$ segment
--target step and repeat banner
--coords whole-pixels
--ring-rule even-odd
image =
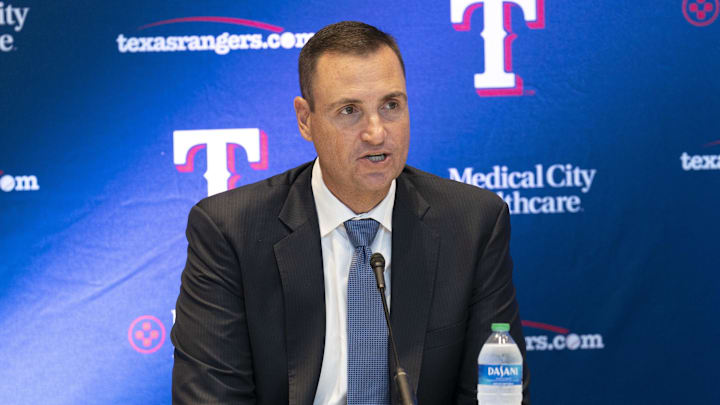
[[[514,273],[532,377],[531,392],[534,404],[640,404],[720,403],[715,381],[720,331],[720,32],[719,0],[612,1],[522,0],[363,1],[110,2],[2,0],[0,4],[0,391],[2,404],[169,404],[173,348],[169,338],[187,247],[184,230],[191,205],[207,196],[263,179],[315,158],[314,149],[298,133],[291,99],[299,94],[296,65],[300,48],[322,26],[342,20],[361,20],[395,35],[405,58],[411,118],[410,164],[437,175],[497,192],[507,203],[512,213]]]

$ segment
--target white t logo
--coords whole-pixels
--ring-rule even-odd
[[[523,95],[523,79],[512,72],[512,42],[517,36],[511,30],[511,8],[513,4],[519,6],[523,12],[524,18],[529,28],[534,29],[544,28],[545,24],[544,9],[544,0],[451,0],[451,21],[455,29],[459,31],[470,31],[470,19],[473,12],[479,7],[483,7],[483,30],[481,34],[484,40],[484,57],[485,69],[483,73],[474,74],[474,82],[477,93],[481,96],[504,96]]]
[[[257,128],[239,128],[235,129],[189,130],[173,131],[173,157],[177,170],[181,172],[192,172],[194,168],[194,157],[199,150],[206,149],[207,163],[207,170],[204,174],[207,184],[209,196],[234,188],[241,175],[237,173],[235,161],[235,152],[237,147],[241,147],[245,150],[252,169],[257,170],[267,169],[267,135]]]

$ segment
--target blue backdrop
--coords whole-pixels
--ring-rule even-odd
[[[266,178],[314,158],[314,149],[298,135],[291,98],[299,94],[296,67],[299,50],[313,32],[332,22],[349,19],[365,21],[395,35],[404,54],[411,111],[410,164],[444,177],[488,188],[502,195],[512,210],[514,273],[526,338],[534,404],[720,403],[715,380],[720,332],[718,243],[720,223],[720,29],[718,0],[616,1],[519,0],[363,1],[143,2],[46,1],[6,0],[0,3],[0,302],[0,401],[4,404],[141,404],[170,402],[172,347],[169,337],[185,254],[184,228],[190,207],[206,195]]]

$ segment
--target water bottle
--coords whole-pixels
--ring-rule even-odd
[[[522,401],[522,356],[516,344],[509,333],[510,327],[508,323],[493,323],[491,327],[492,333],[483,346],[478,357],[478,375],[477,398],[480,405],[519,405]]]

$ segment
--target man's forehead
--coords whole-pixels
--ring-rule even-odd
[[[313,91],[316,97],[331,98],[335,100],[324,99],[325,102],[334,102],[341,97],[352,97],[352,93],[361,93],[370,92],[379,98],[391,93],[405,93],[405,80],[401,65],[395,53],[388,46],[384,46],[374,52],[359,54],[331,52],[324,53],[318,59],[313,80]],[[378,91],[382,92],[379,96]]]

